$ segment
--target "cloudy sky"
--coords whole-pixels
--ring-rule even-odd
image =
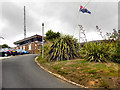
[[[92,13],[91,15],[86,13],[78,13],[80,5],[86,5],[86,3],[90,0],[79,0],[75,0],[74,2],[71,0],[67,0],[59,1],[51,0],[48,2],[47,0],[43,1],[29,0],[12,0],[10,1],[6,0],[0,2],[0,13],[1,11],[0,18],[0,36],[4,37],[5,38],[4,40],[0,39],[0,44],[6,43],[7,44],[12,47],[16,45],[13,44],[14,41],[16,41],[20,40],[24,38],[24,4],[26,7],[26,19],[27,33],[27,37],[37,34],[41,35],[41,25],[43,21],[45,24],[45,33],[50,29],[56,32],[58,32],[58,31],[63,34],[68,34],[72,35],[76,38],[78,39],[79,37],[79,29],[78,25],[79,23],[83,25],[83,26],[86,31],[86,36],[88,41],[94,40],[98,40],[102,39],[96,29],[96,25],[98,25],[102,30],[104,35],[107,32],[112,32],[113,29],[117,29],[118,27],[118,0],[100,0],[102,2],[99,2],[99,0],[91,0],[89,1],[92,1],[85,7]]]

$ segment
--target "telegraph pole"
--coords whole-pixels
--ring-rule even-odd
[[[42,58],[44,58],[44,23],[42,23]]]
[[[26,18],[25,9],[25,5],[24,7],[24,38],[26,38]]]

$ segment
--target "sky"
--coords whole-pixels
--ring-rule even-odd
[[[59,1],[53,0],[49,0],[49,2],[46,0],[42,1],[30,0],[5,0],[3,1],[1,0],[0,5],[0,36],[4,37],[4,39],[0,39],[0,44],[4,44],[5,43],[12,47],[16,46],[12,43],[19,40],[20,40],[24,38],[24,6],[26,6],[26,29],[27,31],[26,36],[28,37],[36,34],[41,35],[42,33],[42,23],[46,24],[45,25],[45,34],[48,30],[52,30],[55,32],[59,32],[65,35],[66,34],[72,35],[76,38],[78,39],[79,37],[79,29],[78,24],[81,24],[84,28],[86,35],[87,40],[89,41],[96,40],[100,40],[102,39],[96,29],[96,26],[97,24],[102,31],[104,35],[107,32],[112,32],[113,30],[118,28],[118,0],[90,0],[90,1],[86,7],[90,12],[91,10],[91,15],[86,13],[79,12],[79,9],[80,5],[86,5],[89,0],[73,0],[63,0]],[[83,42],[82,40],[79,41]]]

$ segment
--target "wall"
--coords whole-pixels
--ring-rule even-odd
[[[19,50],[21,46],[23,50],[23,46],[25,46],[25,50],[30,52],[30,54],[39,54],[40,50],[39,49],[39,45],[41,44],[37,43],[30,43],[20,46],[18,46],[18,48]],[[29,50],[29,44],[31,44],[31,50]]]

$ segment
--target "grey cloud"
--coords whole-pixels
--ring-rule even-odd
[[[62,33],[68,34],[66,33],[70,34],[77,33],[78,35],[78,30],[75,30],[76,28],[78,29],[78,18],[79,4],[84,5],[87,3],[71,2],[51,2],[41,3],[30,2],[32,3],[27,3],[26,8],[27,32],[30,33],[40,33],[41,25],[41,23],[39,23],[43,21],[39,21],[41,17],[46,17],[49,19],[54,19],[54,20],[62,22],[61,26],[62,25],[65,26],[63,31],[65,31]],[[112,32],[112,29],[117,27],[117,18],[116,16],[118,15],[117,10],[117,3],[113,2],[100,2],[102,3],[96,2],[91,2],[86,8],[92,12],[92,15],[80,13],[80,21],[82,25],[83,25],[87,32],[88,33],[92,31],[92,30],[95,31],[95,26],[98,25],[106,32],[111,30]],[[16,40],[14,38],[21,34],[23,34],[23,6],[20,2],[21,7],[16,5],[15,3],[8,3],[4,2],[6,3],[2,3],[2,12],[3,20],[5,20],[9,23],[6,23],[6,27],[2,30],[2,32],[6,37],[8,40],[12,39]],[[45,27],[49,27],[53,22],[49,22],[49,24],[47,20],[45,22]],[[30,10],[31,11],[37,15],[38,17],[36,18],[30,14]],[[56,27],[55,25],[54,27]],[[59,27],[58,28],[59,30]]]
[[[118,7],[118,28],[120,31],[120,2],[119,0]]]
[[[117,27],[116,26],[117,18],[114,16],[118,15],[117,10],[117,3],[113,2],[91,2],[93,3],[89,3],[88,7],[87,5],[88,11],[89,9],[92,13],[92,15],[91,15],[80,13],[81,14],[80,19],[81,25],[82,23],[84,27],[86,27],[88,32],[93,29],[95,29],[95,28],[96,25],[100,25],[103,29],[110,30]],[[51,3],[45,4],[45,6],[43,10],[45,12],[42,12],[44,16],[45,15],[49,17],[56,17],[64,23],[66,23],[70,25],[68,26],[77,27],[78,23],[78,11],[80,3],[75,2],[69,2],[65,3],[66,2],[62,3]],[[81,3],[83,5],[85,5],[85,3]],[[114,27],[111,27],[112,26]]]
[[[15,5],[11,3],[2,3],[2,17],[6,19],[8,22],[10,26],[14,26],[20,28],[22,27],[23,23],[23,10]]]
[[[9,2],[10,3],[6,2],[8,3],[4,2],[6,3],[2,3],[2,15],[3,21],[6,21],[7,22],[5,27],[2,31],[2,32],[5,38],[6,37],[8,40],[9,38],[12,39],[16,37],[20,34],[25,33],[23,32],[24,28],[24,7],[25,6],[21,5],[23,7],[18,7],[18,6],[14,4]],[[27,32],[36,31],[38,27],[36,24],[35,20],[33,20],[35,19],[28,14],[30,13],[26,11],[26,21],[27,25],[26,23]]]
[[[107,31],[111,31],[113,29],[113,27],[115,28],[117,28],[116,24],[117,25],[116,23],[117,23],[117,18],[116,15],[118,15],[118,13],[117,13],[117,6],[116,5],[117,5],[117,3],[113,3],[113,2],[102,2],[100,3],[100,2],[93,2],[93,3],[89,4],[89,7],[92,13],[91,17],[89,16],[87,17],[87,16],[84,16],[82,15],[82,20],[85,26],[85,27],[92,28],[94,27],[95,28],[95,25],[99,25],[101,28],[106,29]],[[83,20],[84,18],[85,20]],[[112,28],[111,26],[113,26]],[[85,17],[86,17],[86,20]],[[89,30],[89,29],[88,30]]]

